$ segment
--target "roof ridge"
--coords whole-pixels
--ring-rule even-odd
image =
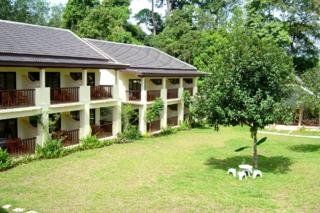
[[[139,47],[144,48],[150,48],[150,46],[148,46],[141,44],[142,45],[134,44],[124,43],[111,41],[105,40],[95,39],[87,38],[85,39],[92,40],[100,42],[110,43],[122,45],[131,46]]]
[[[49,29],[58,30],[72,32],[71,30],[62,28],[48,26],[40,25],[33,24],[21,22],[12,21],[10,20],[6,20],[0,19],[0,22],[15,24],[20,25],[30,26],[34,27],[45,28]]]
[[[149,46],[149,48],[151,48],[157,51],[166,55],[171,58],[180,62],[190,67],[192,67],[192,68],[197,70],[197,68],[196,67],[192,65],[177,58],[172,56],[169,54],[154,47]]]
[[[105,57],[112,60],[112,61],[116,63],[121,63],[115,59],[95,45],[91,43],[90,44],[90,40],[101,41],[101,40],[86,38],[82,38],[83,41],[85,41],[85,43],[96,51],[98,52]]]

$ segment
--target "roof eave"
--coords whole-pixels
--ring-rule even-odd
[[[102,64],[104,63],[98,64],[78,63],[60,63],[40,62],[28,62],[10,61],[0,61],[0,66],[17,67],[37,67],[44,68],[48,67],[63,68],[83,68],[102,69],[125,69],[129,67],[128,65],[124,64],[118,64],[114,63]]]

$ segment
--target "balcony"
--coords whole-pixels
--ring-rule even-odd
[[[161,97],[161,91],[159,90],[148,90],[147,93],[147,101],[154,101],[156,99]]]
[[[92,135],[94,135],[98,138],[103,138],[107,137],[112,136],[112,122],[106,122],[100,125],[95,125],[97,124],[91,125],[92,132]]]
[[[127,96],[129,101],[140,101],[141,99],[141,91],[139,90],[129,90],[128,92],[127,90],[127,95],[129,96]]]
[[[172,117],[167,118],[167,125],[170,126],[177,126],[178,124],[178,117],[176,116]]]
[[[58,139],[62,141],[62,143],[65,147],[67,146],[74,145],[79,143],[79,129],[76,129],[72,130],[63,130],[57,131],[52,133],[52,138],[54,139]]]
[[[184,91],[188,91],[191,97],[192,95],[193,97],[193,88],[191,87],[186,87],[185,86]]]
[[[90,88],[91,100],[99,100],[108,99],[112,98],[112,86],[110,85],[101,85],[99,86],[91,86]]]
[[[167,99],[174,99],[178,98],[178,89],[167,89]]]
[[[152,132],[159,131],[160,129],[160,120],[157,120],[150,123],[147,123],[147,130],[148,132]]]
[[[66,103],[77,102],[79,101],[79,87],[71,87],[67,88],[55,88],[51,89],[50,93],[51,103],[52,104]]]
[[[35,104],[35,89],[24,89],[22,90],[0,90],[0,109],[11,108],[19,107],[23,107],[34,106]]]
[[[34,154],[35,152],[36,141],[36,137],[32,138],[22,139],[19,138],[7,139],[3,141],[0,141],[0,147],[6,149],[9,154],[14,156],[19,155]]]

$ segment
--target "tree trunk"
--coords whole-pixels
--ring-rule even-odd
[[[254,128],[251,133],[252,134],[253,142],[253,168],[256,169],[258,168],[258,160],[257,145],[257,130],[258,129]]]
[[[303,106],[300,106],[299,111],[299,116],[298,127],[301,127],[302,125],[303,118],[304,108]]]
[[[155,1],[154,3],[155,0],[152,0],[152,18],[153,30],[153,34],[155,37],[156,33],[156,26],[157,24],[156,23],[154,11],[154,5]]]

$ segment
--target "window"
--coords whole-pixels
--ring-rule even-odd
[[[40,73],[38,72],[28,72],[28,78],[32,81],[40,81]]]
[[[80,112],[78,111],[71,111],[70,113],[70,117],[71,116],[73,120],[80,121]]]
[[[169,82],[172,84],[179,84],[179,79],[169,79]]]
[[[95,119],[96,121],[95,117],[97,116],[95,116],[96,114],[96,110],[94,109],[90,109],[90,125],[94,125],[96,123]]]
[[[0,72],[0,90],[9,90],[16,89],[16,73],[14,72]]]
[[[162,79],[149,79],[151,80],[153,84],[157,85],[161,85],[162,83]]]
[[[81,80],[82,78],[82,73],[78,72],[72,72],[71,74],[70,72],[70,77],[75,81]]]
[[[1,120],[0,123],[0,141],[4,139],[13,138],[17,138],[17,119],[9,119],[5,120]]]
[[[90,86],[95,86],[95,73],[87,73],[87,85]]]
[[[184,79],[185,83],[190,84],[191,84],[193,83],[193,79],[191,78],[188,78]]]

